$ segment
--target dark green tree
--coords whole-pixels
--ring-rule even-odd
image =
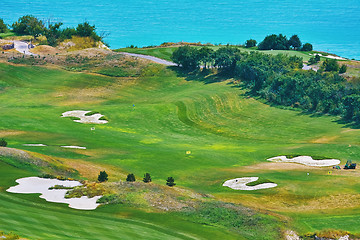
[[[213,55],[214,59],[214,65],[219,68],[222,69],[233,71],[236,65],[236,62],[240,60],[242,56],[239,49],[234,47],[226,46],[227,47],[222,47],[217,50]]]
[[[12,24],[13,31],[18,34],[23,35],[32,35],[35,39],[39,36],[44,33],[45,27],[43,21],[42,21],[35,17],[31,15],[26,15],[24,16],[19,18],[16,22]]]
[[[297,36],[299,35],[295,35],[291,36],[288,42],[288,45],[293,47],[295,50],[300,48],[302,45],[302,44],[299,37]]]
[[[90,25],[90,23],[86,21],[84,23],[78,24],[78,26],[76,28],[76,34],[81,37],[90,37],[94,39],[96,41],[101,41],[102,39],[101,37],[97,35],[95,31],[96,29],[95,25]]]
[[[144,174],[143,182],[148,183],[152,181],[151,177],[149,173],[145,173],[147,174]]]
[[[309,64],[311,64],[309,65],[314,64],[320,61],[320,57],[317,53],[314,57],[313,55],[309,60]]]
[[[100,171],[99,175],[98,176],[98,181],[100,182],[104,182],[108,180],[108,173],[107,175],[106,171]]]
[[[7,141],[6,140],[2,138],[1,140],[0,138],[0,147],[6,147],[7,145]]]
[[[346,72],[347,70],[347,65],[344,64],[340,67],[339,72],[341,74],[342,74]]]
[[[289,47],[289,42],[285,36],[281,34],[277,35],[276,34],[272,34],[265,37],[265,39],[261,42],[259,43],[258,48],[258,49],[263,50],[272,50],[270,49],[277,50],[288,50],[290,46]]]
[[[187,46],[182,46],[176,49],[173,53],[171,57],[172,61],[179,65],[181,65],[184,69],[189,70],[193,70],[199,67],[200,64],[199,53],[197,49],[186,45]]]
[[[335,60],[337,59],[326,59],[323,63],[323,65],[322,65],[325,71],[330,72],[335,71],[335,72],[339,71],[339,65],[337,61]]]
[[[126,181],[129,182],[135,182],[136,181],[135,176],[133,173],[131,173],[127,175]]]
[[[48,27],[45,29],[44,34],[46,36],[48,44],[51,46],[56,46],[58,41],[60,37],[62,32],[60,29],[60,27],[64,24],[60,22],[54,23],[50,23],[49,21]]]
[[[245,45],[246,49],[247,48],[255,47],[257,43],[257,41],[253,39],[248,39],[250,40],[246,40]]]
[[[212,60],[212,55],[214,51],[214,50],[210,48],[205,46],[205,47],[200,48],[198,51],[198,57],[199,61],[203,64],[205,69],[206,69],[208,64],[211,64]]]
[[[174,178],[172,177],[168,177],[166,181],[166,185],[171,187],[176,185],[174,181]]]
[[[2,18],[0,18],[0,33],[4,33],[8,31],[8,27],[7,26],[4,22]]]
[[[302,46],[301,51],[312,51],[313,49],[313,48],[312,44],[308,43],[306,43]]]

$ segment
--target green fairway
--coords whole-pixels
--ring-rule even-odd
[[[123,48],[115,50],[115,51],[122,52],[126,52],[140,54],[148,55],[171,61],[171,57],[173,52],[174,52],[177,47],[158,47],[156,48]],[[236,47],[238,48],[243,52],[247,52],[256,51],[268,54],[276,55],[277,54],[283,54],[287,55],[292,56],[302,57],[304,61],[308,61],[311,57],[307,52],[303,52],[291,50],[264,50],[260,51],[242,47]],[[209,46],[210,49],[216,50],[220,48],[222,46]],[[200,48],[201,47],[195,46],[196,48]]]
[[[294,219],[286,226],[304,232],[338,227],[347,217],[357,223],[359,217],[348,211],[349,206],[331,196],[338,196],[354,200],[350,208],[360,209],[360,202],[356,197],[359,193],[360,180],[357,171],[333,170],[329,168],[311,168],[300,165],[268,164],[265,159],[283,154],[321,156],[340,159],[343,165],[348,158],[359,162],[360,132],[338,123],[339,117],[309,115],[296,111],[272,107],[246,95],[244,90],[234,87],[229,80],[208,84],[195,78],[185,77],[174,69],[153,65],[138,78],[119,78],[81,73],[72,73],[61,70],[0,64],[0,138],[5,137],[8,142],[8,147],[22,149],[57,158],[64,162],[84,163],[116,169],[109,176],[110,181],[118,181],[124,174],[134,173],[139,180],[148,171],[151,175],[154,183],[164,185],[166,177],[173,176],[177,186],[191,189],[200,193],[212,195],[216,200],[241,204],[259,209],[276,216],[282,215]],[[34,195],[9,194],[4,191],[19,177],[32,176],[33,172],[18,169],[5,164],[6,158],[0,161],[0,174],[7,176],[0,180],[0,230],[13,231],[22,236],[38,239],[72,239],[76,238],[95,239],[129,239],[140,238],[161,239],[222,238],[241,238],[235,232],[229,232],[225,227],[208,225],[199,220],[193,222],[184,220],[178,215],[170,213],[148,213],[120,205],[101,207],[94,211],[83,211],[73,210],[62,204],[48,203]],[[221,186],[225,180],[247,176],[257,176],[279,184],[277,188],[255,191],[238,191]],[[105,116],[110,122],[102,125],[76,123],[69,118],[62,118],[61,113],[73,110],[97,111]],[[330,221],[317,222],[329,198],[331,208],[327,209]],[[97,175],[73,164],[82,176],[95,180]],[[63,145],[85,146],[87,150],[63,149]],[[331,207],[345,209],[345,216],[338,217]],[[169,56],[169,49],[152,53],[157,56]],[[39,143],[49,145],[46,147],[29,147],[22,144]],[[269,239],[276,233],[270,232],[264,239]],[[357,231],[352,226],[349,231]]]

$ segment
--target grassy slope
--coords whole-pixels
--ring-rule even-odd
[[[226,82],[208,84],[183,78],[175,72],[158,67],[151,70],[155,75],[132,81],[117,81],[113,78],[67,72],[34,67],[16,67],[0,64],[0,80],[9,87],[0,96],[1,125],[0,130],[19,130],[25,133],[7,137],[9,146],[74,160],[78,159],[120,167],[124,172],[133,172],[139,178],[146,172],[151,173],[154,182],[162,184],[168,176],[173,176],[179,186],[186,186],[201,192],[213,194],[217,199],[240,203],[292,217],[301,232],[326,228],[336,228],[343,220],[329,209],[320,209],[318,202],[325,201],[331,196],[339,196],[341,200],[331,201],[335,207],[343,207],[341,195],[348,194],[346,198],[354,200],[351,206],[360,209],[360,201],[353,197],[359,194],[360,179],[353,178],[357,173],[336,173],[328,175],[329,168],[317,169],[297,167],[296,169],[259,167],[253,168],[244,166],[265,162],[266,158],[282,154],[324,155],[341,159],[343,163],[349,158],[358,161],[360,137],[357,130],[350,130],[335,122],[338,118],[309,116],[297,112],[270,107],[254,99],[242,96],[243,91],[229,86]],[[75,231],[76,222],[96,223],[98,216],[108,216],[114,207],[107,207],[88,214],[79,220],[74,217],[77,211],[39,200],[35,197],[9,194],[1,192],[1,206],[27,199],[36,202],[36,207],[43,206],[44,215],[50,215],[49,207],[61,209],[61,213],[55,216],[58,222],[67,219],[63,224],[64,232]],[[220,186],[224,180],[244,176],[259,176],[280,184],[278,188],[253,192],[236,191]],[[111,121],[105,125],[96,125],[96,131],[90,131],[91,125],[75,123],[66,118],[59,118],[62,112],[78,109],[98,111]],[[42,220],[35,213],[29,217],[23,215],[22,208],[13,203],[14,212],[8,207],[1,219],[11,219],[2,230],[13,230],[25,236],[30,236],[29,232],[19,226]],[[198,231],[190,224],[177,225],[177,220],[165,233],[161,231],[152,232],[154,237],[178,231],[207,236],[205,229]],[[349,224],[344,229],[354,231],[360,216],[345,210]],[[310,217],[325,211],[332,220],[324,222],[320,225]],[[58,145],[72,145],[87,146],[87,151],[62,149]],[[44,143],[52,146],[42,148],[23,147],[23,143]],[[111,232],[96,228],[97,234],[107,234],[110,240]],[[159,215],[158,222],[167,225],[165,215]],[[109,229],[119,227],[111,224],[115,218],[110,214]],[[125,214],[134,210],[122,210],[119,206],[115,212]],[[214,235],[221,236],[221,232],[210,228]],[[149,219],[154,216],[144,214],[140,218]],[[33,235],[46,231],[40,227]],[[9,186],[8,182],[0,181],[3,186]],[[137,232],[145,231],[141,226]],[[142,214],[133,212],[134,217]],[[184,154],[189,150],[191,155]]]
[[[163,48],[123,48],[115,50],[115,51],[124,52],[135,53],[140,54],[149,55],[164,59],[170,61],[171,61],[171,56],[176,47],[165,47]],[[308,61],[311,57],[308,53],[296,51],[284,50],[262,51],[244,48],[243,47],[239,47],[240,50],[244,52],[257,51],[265,53],[274,55],[279,54],[286,54],[290,56],[294,56],[302,57],[304,61]],[[209,48],[216,50],[221,46],[213,46]]]

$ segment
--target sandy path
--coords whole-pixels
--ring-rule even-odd
[[[121,52],[120,53],[124,55],[136,57],[149,60],[157,63],[169,66],[176,66],[178,65],[174,63],[166,60],[155,57],[148,55],[137,54],[133,53]]]
[[[28,48],[28,44],[24,42],[16,40],[10,42],[14,42],[14,47],[16,51],[17,49],[17,51],[26,55],[38,56],[39,55],[30,52]]]

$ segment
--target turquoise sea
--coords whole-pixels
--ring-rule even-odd
[[[328,51],[344,57],[360,59],[360,0],[354,0],[243,0],[153,0],[31,0],[1,0],[0,9],[0,15],[7,23],[11,23],[23,15],[30,14],[43,19],[50,18],[64,22],[65,26],[75,26],[80,22],[86,20],[96,25],[98,32],[109,33],[106,41],[113,49],[133,45],[140,46],[157,45],[167,41],[175,42],[182,41],[221,44],[229,43],[240,44],[251,38],[261,41],[266,35],[274,33],[283,33],[289,37],[293,34],[298,34],[303,42],[311,42],[316,50]]]

